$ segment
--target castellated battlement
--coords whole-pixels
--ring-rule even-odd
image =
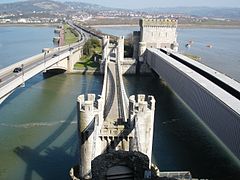
[[[140,22],[140,27],[149,27],[147,26],[152,27],[177,27],[178,21],[175,19],[141,19]]]
[[[100,99],[96,100],[96,95],[94,94],[87,94],[87,96],[83,95],[81,95],[79,96],[77,101],[79,106],[79,110],[83,112],[88,112],[97,110],[101,110],[102,108],[102,100]]]
[[[139,94],[136,96],[134,95],[130,96],[129,101],[129,114],[142,113],[148,112],[153,110],[154,112],[155,108],[155,98],[152,96],[147,96],[147,97],[143,94]]]

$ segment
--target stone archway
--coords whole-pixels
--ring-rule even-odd
[[[123,175],[130,179],[143,179],[144,177],[144,172],[149,169],[149,161],[148,157],[144,154],[143,153],[134,151],[135,152],[129,151],[115,151],[106,153],[100,155],[93,160],[92,160],[91,164],[92,174],[92,179],[112,179],[110,178],[116,176],[120,175]]]

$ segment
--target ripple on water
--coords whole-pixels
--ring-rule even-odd
[[[66,123],[67,124],[77,124],[77,121],[67,122],[66,120],[62,120],[62,121],[53,122],[49,123],[45,122],[32,123],[18,124],[14,124],[0,123],[0,126],[4,127],[17,128],[31,128],[42,127],[46,127],[57,126],[57,125]]]

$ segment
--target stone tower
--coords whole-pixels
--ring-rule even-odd
[[[145,42],[146,44],[146,48],[171,48],[176,44],[177,40],[176,27],[177,29],[177,20],[167,19],[141,19],[140,22],[140,26],[141,36],[140,38],[141,42]]]
[[[155,104],[155,100],[153,96],[148,96],[146,100],[145,95],[141,94],[136,95],[138,96],[130,96],[129,101],[129,119],[131,124],[134,128],[134,136],[133,141],[130,147],[131,152],[132,151],[139,151],[148,156],[150,164],[151,166],[152,149],[154,121]]]
[[[134,31],[133,35],[134,43],[134,49],[133,58],[138,59],[139,59],[140,62],[143,61],[143,55],[146,49],[149,48],[169,48],[175,51],[178,51],[177,34],[176,30],[177,28],[177,20],[171,19],[140,19],[139,23],[140,27],[140,31]]]
[[[78,98],[78,119],[79,119],[78,123],[79,143],[80,147],[79,148],[80,152],[79,165],[80,163],[79,170],[79,174],[81,178],[87,179],[91,178],[91,162],[94,158],[100,154],[99,147],[100,146],[97,146],[102,144],[96,142],[97,136],[98,136],[99,128],[103,122],[103,110],[101,98],[97,100],[99,101],[95,101],[95,94],[88,94],[86,100],[84,95],[80,95]]]

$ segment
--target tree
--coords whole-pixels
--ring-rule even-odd
[[[92,38],[88,40],[83,47],[83,51],[84,55],[91,56],[94,54],[94,49],[100,47],[101,47],[100,41],[96,38]]]
[[[129,35],[128,33],[126,40],[125,39],[124,50],[125,48],[124,56],[127,57],[132,57],[133,55],[133,35],[131,32]]]

